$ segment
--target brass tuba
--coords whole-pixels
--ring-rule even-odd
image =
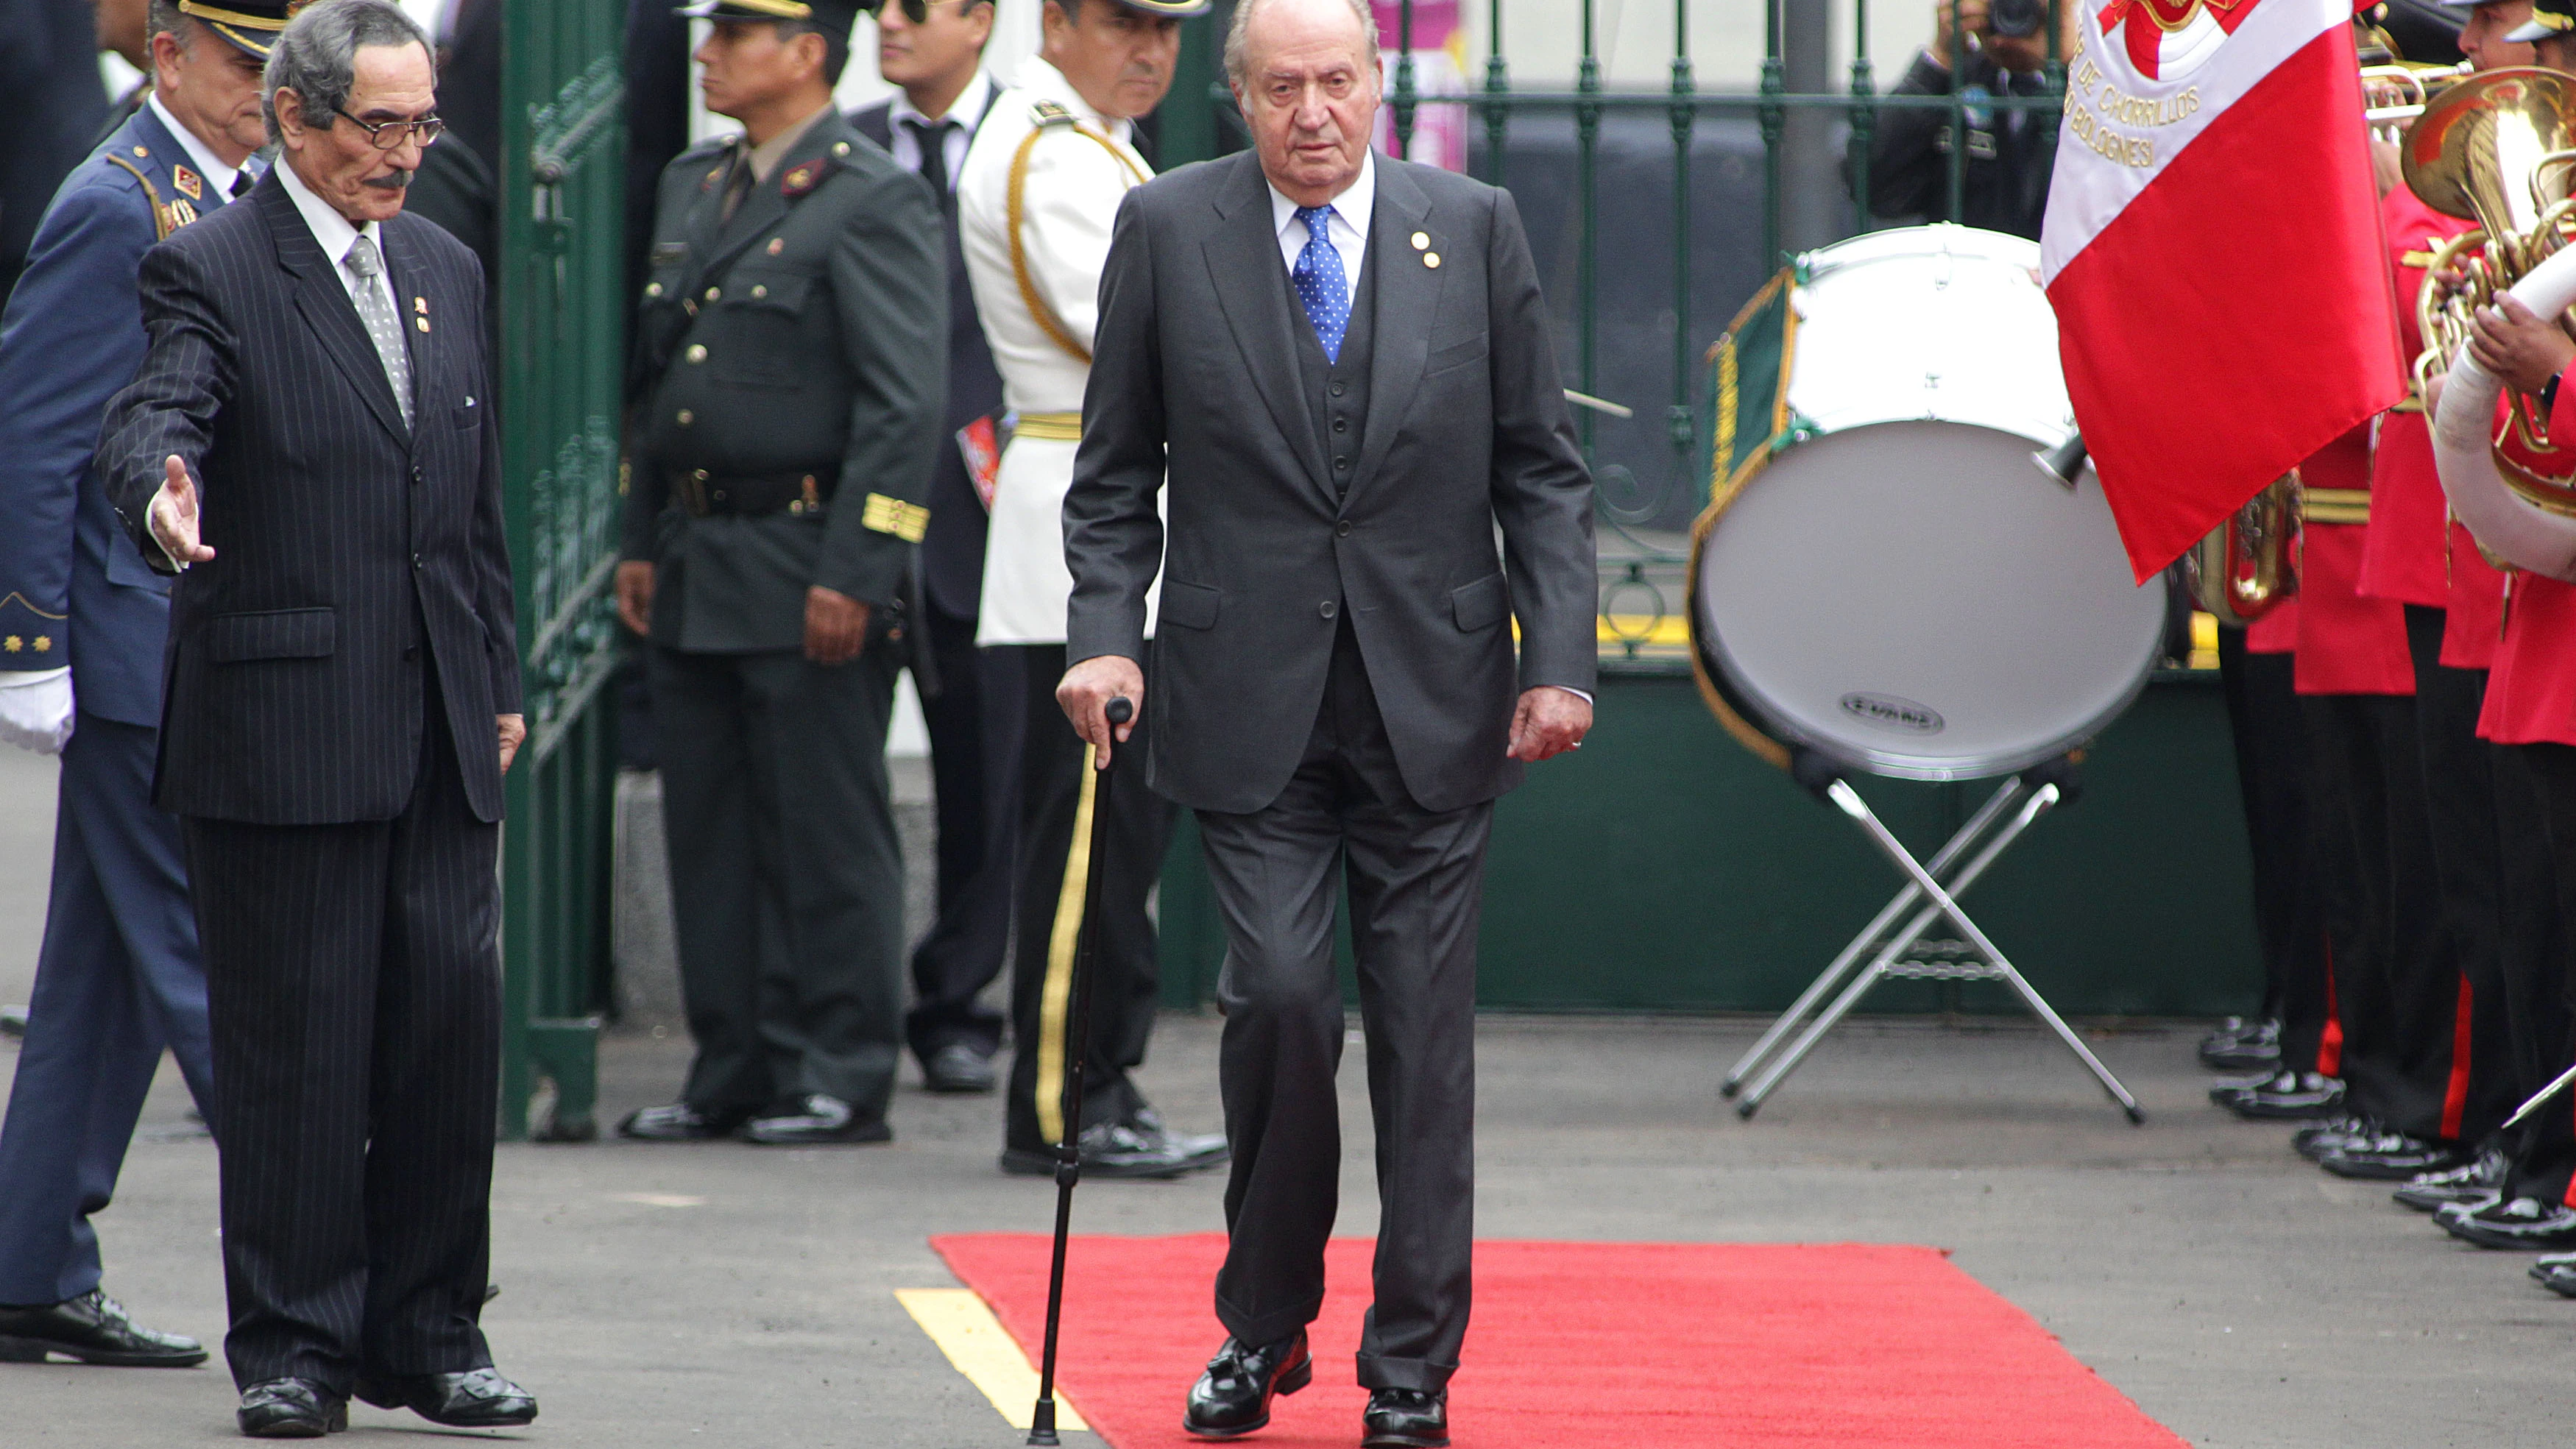
[[[2466,281],[2450,290],[2429,279],[2418,295],[2418,320],[2424,346],[2414,365],[2418,395],[2447,368],[2469,336],[2472,316],[2565,243],[2576,159],[2576,77],[2544,69],[2518,68],[2484,72],[2450,84],[2426,104],[2400,144],[2404,181],[2420,200],[2441,213],[2478,223],[2436,250],[2427,272],[2459,271]]]
[[[2294,469],[2264,488],[2184,555],[2185,577],[2194,604],[2228,626],[2242,626],[2261,616],[2297,592],[2294,546],[2303,516],[2300,474]]]

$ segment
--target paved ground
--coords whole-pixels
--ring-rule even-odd
[[[2371,1189],[2328,1181],[2287,1154],[2282,1131],[2234,1123],[2204,1105],[2187,1024],[2104,1035],[2097,1048],[2145,1102],[2150,1125],[2128,1128],[2054,1043],[2030,1031],[1864,1023],[1841,1032],[1750,1126],[1721,1110],[1713,1087],[1755,1026],[1745,1021],[1492,1018],[1482,1023],[1480,1231],[1493,1236],[1628,1240],[1881,1241],[1935,1244],[2062,1337],[2073,1352],[2194,1444],[2328,1449],[2560,1443],[2575,1309],[2522,1279],[2523,1258],[2457,1248]],[[506,1291],[484,1316],[502,1364],[541,1395],[545,1415],[522,1439],[564,1445],[1008,1446],[1019,1437],[952,1371],[893,1301],[892,1289],[952,1283],[924,1242],[933,1231],[1046,1228],[1052,1189],[996,1175],[997,1106],[905,1090],[893,1147],[780,1153],[731,1145],[504,1147],[495,1194],[495,1275]],[[214,1340],[223,1326],[210,1142],[188,1130],[184,1093],[165,1070],[103,1229],[113,1290],[151,1322]],[[0,1445],[125,1446],[230,1442],[230,1388],[220,1370],[168,1373],[0,1366]],[[0,751],[0,999],[23,1000],[41,908],[50,796],[41,764]],[[1220,1223],[1218,1179],[1171,1184],[1097,1184],[1079,1195],[1086,1231],[1202,1231]],[[1214,1021],[1167,1019],[1145,1080],[1170,1117],[1191,1128],[1213,1124]],[[666,1096],[685,1062],[679,1039],[642,1032],[615,1037],[604,1052],[603,1116]],[[1368,1118],[1348,1104],[1345,1232],[1370,1233]],[[358,1438],[429,1432],[419,1420],[359,1409]]]

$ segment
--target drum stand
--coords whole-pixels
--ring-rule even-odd
[[[2080,1059],[2133,1124],[2144,1121],[2136,1100],[1965,912],[1957,900],[2037,819],[2065,799],[2063,765],[2009,778],[1929,861],[1919,863],[1829,762],[1801,750],[1794,763],[1798,779],[1852,819],[1908,880],[1904,887],[1731,1069],[1721,1088],[1748,1121],[1778,1086],[1877,983],[1888,978],[2003,982],[2010,986]],[[1924,942],[1924,935],[1945,916],[1966,940],[1959,942]],[[1919,943],[1945,960],[1906,958]],[[1839,993],[1812,1022],[1807,1018],[1838,987]],[[1912,908],[1901,930],[1889,931]]]

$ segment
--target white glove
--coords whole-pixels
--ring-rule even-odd
[[[75,712],[73,688],[68,667],[37,671],[0,671],[0,741],[44,754],[59,754],[73,733]]]

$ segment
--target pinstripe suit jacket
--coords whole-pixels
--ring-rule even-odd
[[[406,427],[379,358],[334,269],[272,170],[248,198],[178,232],[144,257],[140,295],[150,346],[138,377],[109,407],[97,470],[123,523],[150,561],[162,558],[143,526],[168,455],[182,457],[201,487],[202,536],[219,556],[186,572],[174,587],[156,804],[181,815],[285,826],[384,820],[402,812],[418,777],[428,670],[434,668],[469,802],[479,819],[497,821],[503,808],[493,718],[521,708],[515,630],[483,327],[483,277],[473,255],[434,225],[402,215],[381,227],[387,281],[410,343],[417,427]]]

